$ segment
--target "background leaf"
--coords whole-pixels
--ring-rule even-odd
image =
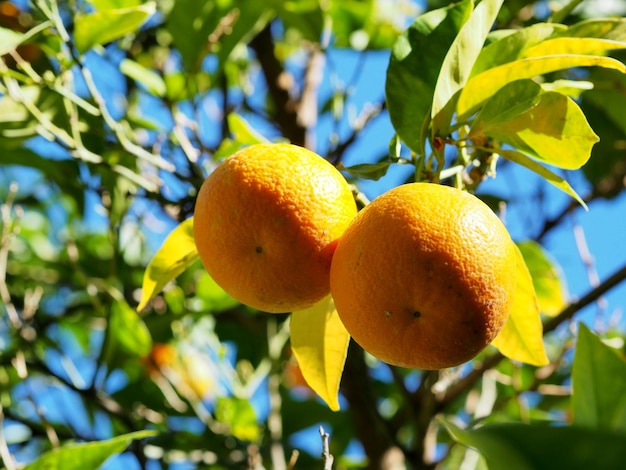
[[[24,470],[73,470],[96,469],[100,467],[107,459],[115,454],[122,452],[134,440],[143,439],[157,434],[152,431],[139,431],[137,432],[121,435],[111,439],[97,442],[92,442],[80,444],[71,444],[55,449],[44,454],[39,458],[24,468]]]
[[[545,348],[543,343],[542,328],[538,305],[531,276],[520,251],[516,246],[517,258],[517,282],[513,305],[509,317],[502,330],[492,343],[503,355],[513,360],[539,366],[545,365],[549,362],[545,352]]]
[[[612,348],[603,343],[600,338],[591,332],[586,325],[580,323],[577,343],[572,372],[572,379],[573,393],[572,402],[573,422],[577,425],[609,430],[626,432],[626,361]]]
[[[198,259],[198,256],[193,235],[193,218],[189,218],[177,226],[168,236],[159,250],[152,259],[146,269],[144,274],[142,288],[142,297],[136,310],[141,311],[153,297],[159,293],[167,283],[174,279],[189,267],[192,263]]]
[[[570,470],[606,469],[607,470],[620,468],[626,458],[626,435],[600,430],[563,426],[551,426],[544,424],[501,423],[463,430],[451,422],[442,420],[442,424],[454,439],[464,445],[476,448],[486,459],[489,470],[552,470],[556,468],[566,468]]]
[[[120,38],[130,33],[136,32],[145,21],[156,12],[156,4],[153,2],[147,2],[140,5],[128,8],[112,9],[102,11],[98,11],[77,17],[75,21],[74,38],[76,47],[81,54],[86,52],[97,45],[102,45]]]
[[[334,305],[333,299],[329,296],[309,308],[291,313],[291,346],[304,378],[308,384],[328,405],[334,411],[339,410],[338,393],[340,381],[344,366],[350,337],[339,317]]]

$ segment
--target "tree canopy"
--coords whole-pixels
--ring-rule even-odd
[[[199,0],[0,1],[0,445],[0,460],[7,469],[161,468],[252,469],[375,468],[617,469],[626,458],[626,370],[623,321],[618,318],[624,296],[615,306],[604,297],[626,279],[626,252],[615,236],[624,230],[626,111],[626,2],[613,2],[615,10],[598,12],[595,2],[472,1],[350,0],[305,1]],[[201,184],[220,161],[247,145],[264,142],[291,142],[316,151],[345,174],[360,208],[391,187],[416,180],[449,185],[477,194],[505,221],[519,249],[515,306],[501,335],[471,362],[436,372],[386,366],[351,341],[329,297],[305,311],[269,315],[242,305],[223,291],[201,267],[192,236],[194,203]],[[596,210],[605,212],[602,252],[588,251],[583,221]],[[616,271],[598,276],[596,266],[601,256],[613,259]],[[575,277],[587,279],[590,286],[571,290]]]

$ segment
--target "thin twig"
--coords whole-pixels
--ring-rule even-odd
[[[6,470],[14,470],[17,468],[13,457],[10,452],[4,433],[4,415],[2,403],[0,403],[0,456],[5,466]]]
[[[11,183],[5,203],[0,206],[0,215],[2,223],[2,231],[0,234],[0,298],[4,304],[10,323],[13,328],[18,329],[22,326],[22,321],[18,312],[12,301],[11,295],[6,281],[9,251],[10,253],[12,241],[16,234],[18,229],[18,221],[22,212],[14,207],[14,201],[18,189],[17,184]]]
[[[324,426],[320,426],[319,431],[322,441],[323,450],[322,451],[322,456],[324,464],[323,470],[332,470],[332,466],[334,461],[334,458],[329,449],[329,433],[326,433],[323,427]]]

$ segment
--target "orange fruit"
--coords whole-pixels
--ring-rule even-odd
[[[256,144],[248,147],[227,158],[205,180],[198,195],[194,216],[194,236],[200,258],[211,277],[229,294],[240,302],[256,309],[274,313],[286,312],[307,308],[328,295],[330,264],[337,242],[357,212],[355,201],[346,180],[336,168],[320,156],[304,148],[289,144]]]
[[[506,229],[496,215],[481,201],[473,195],[450,187],[427,183],[412,183],[397,187],[376,198],[358,214],[339,242],[331,266],[331,290],[339,316],[353,339],[372,355],[389,364],[420,369],[437,369],[455,366],[473,358],[495,338],[508,317],[516,283],[516,249]]]

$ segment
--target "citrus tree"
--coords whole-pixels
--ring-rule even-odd
[[[0,458],[5,468],[205,468],[209,469],[452,468],[620,468],[626,458],[626,370],[623,323],[607,294],[626,278],[626,253],[615,233],[624,230],[626,39],[625,2],[599,14],[595,2],[469,1],[254,1],[31,0],[0,3]],[[591,253],[585,242],[585,219],[604,210],[603,252]],[[615,271],[597,276],[600,255],[614,261]],[[325,236],[316,239],[288,238],[303,227]],[[257,303],[259,284],[264,297],[279,290],[280,302]],[[280,276],[259,261],[274,253]],[[291,214],[268,212],[268,201],[276,201]],[[253,248],[249,257],[232,255],[246,242]],[[223,177],[241,166],[245,171],[239,181]]]

